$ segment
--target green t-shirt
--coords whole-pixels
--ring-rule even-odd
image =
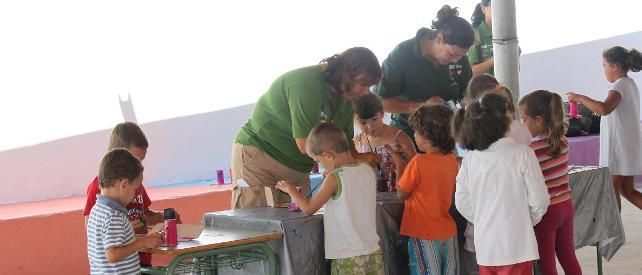
[[[383,72],[383,78],[381,82],[375,89],[375,93],[384,99],[398,97],[404,100],[424,102],[433,96],[439,96],[446,101],[453,100],[458,101],[463,98],[468,82],[472,76],[472,70],[466,57],[461,58],[458,63],[445,66],[437,65],[421,56],[419,34],[425,32],[434,32],[423,27],[417,32],[418,36],[400,43],[389,55],[384,61],[382,66]],[[409,114],[392,113],[392,125],[403,130],[412,137],[412,132],[407,122]]]
[[[268,91],[260,97],[249,119],[242,127],[235,138],[235,142],[242,144],[255,146],[286,166],[301,172],[310,172],[313,165],[313,160],[300,152],[294,138],[306,138],[312,129],[322,122],[332,122],[345,133],[352,146],[352,138],[354,134],[352,103],[342,96],[337,96],[334,105],[331,98],[332,89],[326,81],[321,65],[300,68],[286,73],[274,81]]]
[[[470,63],[471,64],[475,65],[485,61],[493,56],[493,51],[492,32],[488,28],[484,21],[480,25],[475,28],[475,33],[476,41],[474,45],[470,49],[467,55]],[[492,66],[486,73],[494,76],[494,69]]]

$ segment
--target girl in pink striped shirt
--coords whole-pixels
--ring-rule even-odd
[[[566,130],[563,123],[564,113],[561,97],[557,94],[542,90],[538,90],[523,97],[519,103],[520,115],[533,137],[530,147],[534,150],[539,162],[551,200],[547,211],[540,223],[535,226],[535,234],[537,239],[540,258],[539,264],[540,270],[544,275],[558,274],[556,268],[556,254],[565,274],[582,274],[581,269],[575,254],[573,231],[574,210],[571,198],[571,190],[569,185],[568,166],[568,144],[564,135]]]

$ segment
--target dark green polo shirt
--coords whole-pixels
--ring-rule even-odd
[[[493,50],[492,33],[484,21],[480,25],[475,28],[475,33],[476,41],[474,45],[470,49],[468,53],[468,57],[470,64],[476,65],[485,61],[493,56]],[[492,66],[486,73],[494,76],[494,69]]]
[[[473,75],[467,57],[462,57],[457,64],[445,66],[437,65],[421,56],[418,36],[411,39],[401,42],[389,55],[384,61],[382,66],[383,72],[383,78],[380,84],[375,87],[375,93],[384,99],[398,97],[403,100],[423,102],[433,96],[439,96],[446,101],[453,100],[461,100],[464,95],[468,82]],[[412,138],[412,132],[407,121],[409,114],[392,113],[392,125],[406,131]],[[422,27],[417,33],[433,31]]]
[[[353,122],[353,104],[342,96],[338,96],[335,103],[332,102],[330,85],[325,81],[325,76],[320,64],[293,70],[277,78],[266,93],[260,97],[249,119],[242,127],[236,136],[235,142],[246,145],[251,145],[260,149],[282,164],[295,170],[309,173],[313,165],[313,160],[300,152],[296,145],[295,138],[306,138],[312,129],[321,122],[332,122],[343,131],[351,144],[354,133]]]

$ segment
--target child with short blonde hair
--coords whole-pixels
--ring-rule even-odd
[[[320,188],[310,199],[306,199],[303,194],[299,193],[294,185],[288,181],[278,181],[276,188],[287,193],[302,211],[308,215],[312,215],[324,206],[324,234],[325,258],[331,260],[331,274],[384,274],[383,257],[379,244],[379,237],[376,231],[376,192],[375,187],[376,181],[373,169],[367,164],[356,162],[351,153],[351,148],[345,135],[338,127],[331,123],[322,123],[311,130],[306,143],[307,154],[329,172],[325,178]]]

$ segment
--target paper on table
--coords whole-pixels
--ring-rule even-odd
[[[198,238],[201,234],[203,228],[201,225],[181,224],[177,224],[177,231],[179,239],[185,237],[194,238]],[[150,234],[162,231],[164,229],[164,225],[163,223],[159,223],[152,227],[152,228],[149,232]]]

